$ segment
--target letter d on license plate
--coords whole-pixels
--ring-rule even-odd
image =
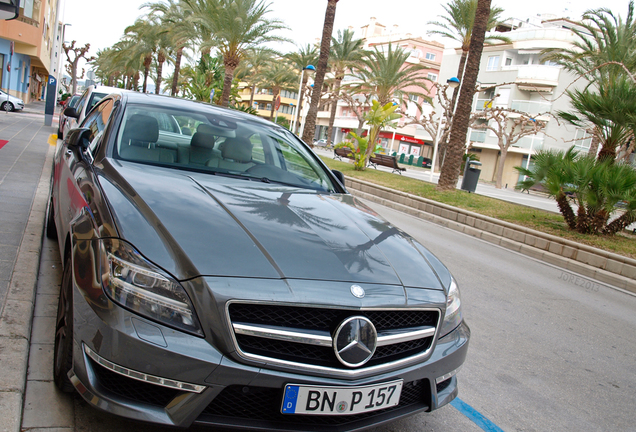
[[[403,384],[402,380],[367,386],[347,387],[325,386],[321,387],[287,384],[285,389],[281,411],[284,414],[338,415],[349,415],[378,410],[398,405]]]

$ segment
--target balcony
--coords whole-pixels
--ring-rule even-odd
[[[511,104],[511,108],[522,112],[534,115],[535,114],[546,113],[551,111],[552,105],[550,102],[539,101],[517,100],[513,100]]]
[[[532,135],[528,136],[522,138],[516,143],[511,147],[526,149],[530,150],[533,152],[539,151],[543,148],[544,138],[543,136]]]
[[[475,142],[484,143],[486,139],[487,134],[487,130],[471,130],[470,139],[468,139],[472,142]]]
[[[502,67],[502,70],[517,70],[517,76],[515,81],[521,90],[532,91],[551,91],[558,85],[559,75],[561,70],[561,66],[539,65],[515,65],[513,66],[506,66]]]

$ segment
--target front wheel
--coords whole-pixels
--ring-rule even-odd
[[[1,104],[0,108],[2,110],[11,112],[14,111],[14,105],[10,102],[7,101]]]
[[[69,393],[75,391],[67,373],[71,370],[73,362],[73,316],[72,285],[72,265],[70,257],[66,261],[64,268],[60,290],[56,322],[56,328],[54,346],[54,381],[56,385],[61,391]]]

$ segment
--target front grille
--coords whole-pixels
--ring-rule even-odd
[[[251,387],[236,385],[228,386],[208,405],[199,418],[199,422],[229,423],[236,424],[237,419],[267,422],[269,427],[293,428],[294,424],[298,425],[297,429],[307,429],[318,426],[342,425],[356,422],[399,410],[410,412],[426,408],[428,381],[424,380],[419,380],[403,384],[399,405],[376,411],[346,416],[340,415],[285,415],[280,412],[283,394],[283,390],[279,389],[260,387]]]
[[[248,324],[275,327],[281,329],[315,331],[332,335],[340,323],[347,318],[353,316],[364,316],[372,322],[378,332],[436,326],[439,319],[439,310],[349,310],[310,308],[261,304],[232,303],[229,307],[229,316],[232,323]],[[238,346],[243,353],[289,362],[342,369],[348,368],[337,359],[332,346],[322,346],[237,333],[235,335]],[[416,339],[377,347],[373,356],[363,367],[370,367],[380,365],[424,353],[432,347],[434,337],[423,337]]]
[[[163,407],[167,406],[173,399],[183,392],[176,390],[129,378],[107,369],[91,360],[98,384],[102,389],[119,396],[133,401],[140,402]]]

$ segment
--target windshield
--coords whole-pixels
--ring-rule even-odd
[[[148,105],[127,105],[119,130],[116,149],[117,155],[121,159],[180,169],[191,170],[257,181],[282,184],[324,191],[334,191],[334,187],[328,175],[312,154],[289,131],[246,120],[205,112],[193,112]]]

